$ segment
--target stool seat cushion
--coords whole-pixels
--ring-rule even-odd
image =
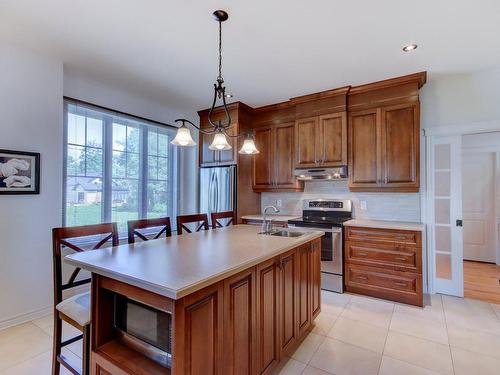
[[[57,310],[76,322],[83,327],[90,323],[90,291],[85,293],[79,294],[66,299],[59,303],[56,307]]]

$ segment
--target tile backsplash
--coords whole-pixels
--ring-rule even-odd
[[[421,218],[420,213],[420,193],[363,193],[351,192],[348,190],[347,181],[337,181],[305,182],[305,189],[303,193],[262,193],[262,207],[269,205],[277,205],[276,200],[282,200],[281,213],[286,214],[301,214],[302,210],[303,200],[308,199],[320,198],[327,199],[351,199],[353,203],[353,217],[360,219],[371,219],[405,221],[420,222]],[[366,202],[366,210],[361,210],[360,202]]]

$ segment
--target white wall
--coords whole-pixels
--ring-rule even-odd
[[[41,152],[41,184],[40,195],[0,196],[0,326],[16,322],[9,319],[28,319],[31,314],[39,314],[52,305],[52,263],[51,228],[60,225],[62,209],[62,121],[63,65],[57,61],[14,48],[5,44],[0,44],[0,148]]]

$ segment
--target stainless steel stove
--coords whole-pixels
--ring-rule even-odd
[[[320,230],[326,232],[321,241],[321,285],[323,289],[340,293],[344,292],[343,269],[343,223],[348,220],[352,219],[352,204],[351,200],[320,199],[304,200],[303,213],[302,218],[287,221],[290,228],[300,228],[301,231],[314,230]]]

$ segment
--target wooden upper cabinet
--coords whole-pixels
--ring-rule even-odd
[[[351,191],[384,191],[407,192],[418,192],[419,188],[419,110],[418,103],[407,103],[353,112],[349,113],[349,141],[350,147],[349,170],[349,186]]]
[[[319,117],[313,117],[311,118],[301,119],[296,121],[295,125],[296,163],[296,168],[305,168],[317,166],[318,162],[316,150],[316,146],[318,135],[318,131]]]
[[[419,183],[419,175],[417,171],[419,167],[418,153],[419,145],[419,119],[418,106],[414,104],[404,104],[383,108],[381,113],[382,127],[382,163],[384,167],[383,184],[388,187],[418,189]]]
[[[296,149],[296,168],[325,167],[332,167],[336,166],[347,165],[347,120],[345,111],[336,113],[297,120],[295,125]]]
[[[299,191],[303,190],[303,184],[294,177],[294,123],[287,123],[283,124],[261,127],[254,130],[255,138],[255,142],[260,152],[254,156],[253,179],[253,189],[260,192],[265,191]]]
[[[380,178],[380,128],[379,113],[377,109],[349,113],[349,128],[350,158],[348,173],[350,177],[349,188],[368,187],[375,187],[379,186]]]

